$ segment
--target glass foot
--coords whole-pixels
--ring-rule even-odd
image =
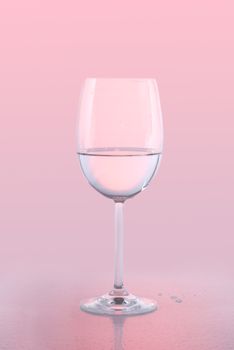
[[[139,298],[133,295],[128,293],[125,289],[113,289],[112,291],[102,296],[82,301],[80,305],[81,310],[89,313],[105,315],[135,315],[148,313],[153,311],[157,309],[157,305],[154,301],[147,299],[143,298]]]

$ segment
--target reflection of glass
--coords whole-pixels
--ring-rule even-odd
[[[81,304],[81,309],[96,314],[128,315],[146,313],[152,311],[157,307],[153,301],[136,297],[128,293],[123,284],[123,203],[129,198],[134,196],[146,188],[157,170],[162,151],[163,133],[159,95],[155,80],[151,79],[100,79],[90,78],[85,81],[83,88],[79,109],[78,138],[78,154],[82,170],[89,183],[99,192],[105,196],[114,200],[115,204],[115,266],[114,287],[110,292],[100,297],[86,301]]]
[[[127,317],[123,316],[118,316],[120,317],[112,317],[113,324],[114,328],[114,350],[124,350],[123,339],[123,333],[125,318]]]

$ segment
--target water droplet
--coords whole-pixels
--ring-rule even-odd
[[[173,295],[169,297],[177,303],[182,303],[183,300],[180,298],[174,295]]]
[[[183,300],[179,298],[178,298],[174,301],[177,303],[182,303]]]

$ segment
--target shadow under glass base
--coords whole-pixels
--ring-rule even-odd
[[[151,312],[157,309],[157,305],[155,301],[143,298],[139,298],[133,295],[128,293],[125,289],[121,288],[122,289],[114,289],[110,292],[102,296],[82,301],[80,305],[81,310],[90,313],[104,315],[123,315],[127,316],[143,314]]]

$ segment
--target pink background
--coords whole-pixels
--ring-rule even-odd
[[[96,192],[88,185],[81,172],[76,156],[75,126],[79,93],[82,81],[86,76],[152,77],[157,79],[161,98],[165,131],[164,154],[157,177],[145,192],[126,203],[125,214],[125,280],[130,290],[154,297],[156,292],[175,293],[207,289],[211,294],[219,291],[219,305],[226,301],[226,308],[221,310],[223,329],[215,330],[217,349],[227,350],[232,348],[234,340],[229,330],[234,323],[230,313],[231,307],[227,302],[227,295],[233,296],[233,276],[234,270],[233,237],[234,171],[233,154],[234,144],[233,129],[234,39],[233,32],[234,10],[232,1],[160,1],[121,1],[113,3],[109,1],[22,1],[3,1],[0,6],[0,113],[1,117],[0,140],[1,171],[0,176],[0,268],[1,280],[0,299],[5,306],[5,298],[10,295],[14,299],[39,286],[51,285],[50,292],[56,285],[62,294],[64,286],[70,286],[77,298],[101,293],[111,288],[113,272],[113,203]],[[87,330],[93,321],[87,322],[87,317],[79,314],[81,330],[73,333],[80,335],[81,343],[72,343],[64,349],[95,349]],[[181,345],[170,342],[163,337],[147,343],[142,337],[142,348],[153,349],[157,345],[164,349],[184,349]],[[216,305],[216,297],[203,296],[199,308],[209,300],[211,309]],[[26,349],[42,349],[36,340]],[[10,333],[3,328],[1,345]],[[212,344],[204,341],[204,349],[215,349]],[[12,321],[15,315],[13,307],[7,315]],[[71,337],[72,326],[68,333],[64,332],[64,339]],[[101,344],[99,349],[110,349],[108,343]],[[134,322],[128,339],[138,326]],[[203,349],[200,343],[194,343],[194,349]],[[197,327],[196,319],[187,334]],[[161,317],[167,321],[170,317],[170,307],[167,315]],[[130,340],[126,349],[135,348]],[[190,302],[193,315],[196,307]],[[227,343],[217,343],[221,339],[226,339]],[[43,345],[46,350],[54,347]],[[55,349],[63,349],[61,343]],[[200,334],[193,339],[202,339]],[[10,349],[19,348],[11,344]]]

